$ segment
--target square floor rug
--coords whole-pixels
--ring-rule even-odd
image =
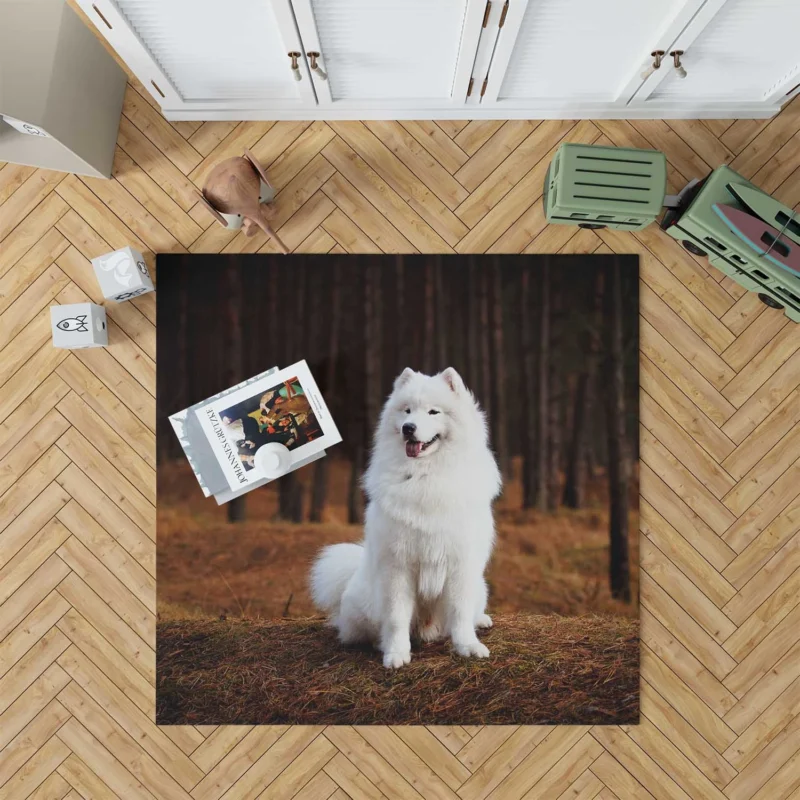
[[[529,256],[257,255],[163,255],[157,261],[158,541],[157,720],[160,724],[630,724],[639,722],[638,578],[638,258],[612,255]]]

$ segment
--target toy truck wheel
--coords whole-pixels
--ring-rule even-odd
[[[579,228],[590,229],[603,229],[608,226],[600,224],[592,223],[579,223],[578,226]]]
[[[762,303],[771,308],[780,310],[785,309],[783,305],[769,295],[763,293],[759,293],[758,297]]]
[[[703,257],[707,256],[707,252],[703,250],[696,245],[692,242],[687,240],[683,240],[682,243],[683,247],[689,252],[699,257]]]

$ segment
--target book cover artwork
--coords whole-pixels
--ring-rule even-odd
[[[292,455],[288,472],[307,462],[310,457],[321,453],[328,447],[341,441],[341,437],[305,361],[300,361],[277,372],[272,373],[231,393],[226,393],[210,402],[197,406],[194,412],[231,491],[253,488],[255,483],[261,484],[268,476],[262,466],[259,451],[264,445],[281,444]]]

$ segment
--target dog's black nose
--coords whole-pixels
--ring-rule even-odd
[[[402,431],[403,435],[408,437],[412,436],[415,432],[417,427],[414,423],[404,423],[402,426]]]

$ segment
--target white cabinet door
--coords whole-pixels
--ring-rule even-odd
[[[704,0],[531,0],[510,0],[505,24],[499,32],[481,104],[507,108],[539,108],[587,118],[593,107],[624,106],[642,83],[641,73],[651,59],[649,54],[675,38]]]
[[[797,90],[800,79],[800,0],[710,0],[670,46],[670,50],[684,50],[680,58],[687,77],[680,79],[670,60],[638,91],[632,105],[651,104],[661,107],[672,104],[701,112],[711,103],[778,103]]]
[[[335,108],[425,109],[464,104],[487,0],[291,0],[305,54],[320,53],[317,63],[327,75],[327,81],[314,73],[312,79],[319,105],[335,112]]]
[[[231,110],[313,108],[316,102],[304,59],[299,59],[300,82],[292,70],[290,52],[300,52],[301,48],[289,0],[106,0],[77,0],[80,6],[164,109],[186,111],[198,108],[211,112]]]

